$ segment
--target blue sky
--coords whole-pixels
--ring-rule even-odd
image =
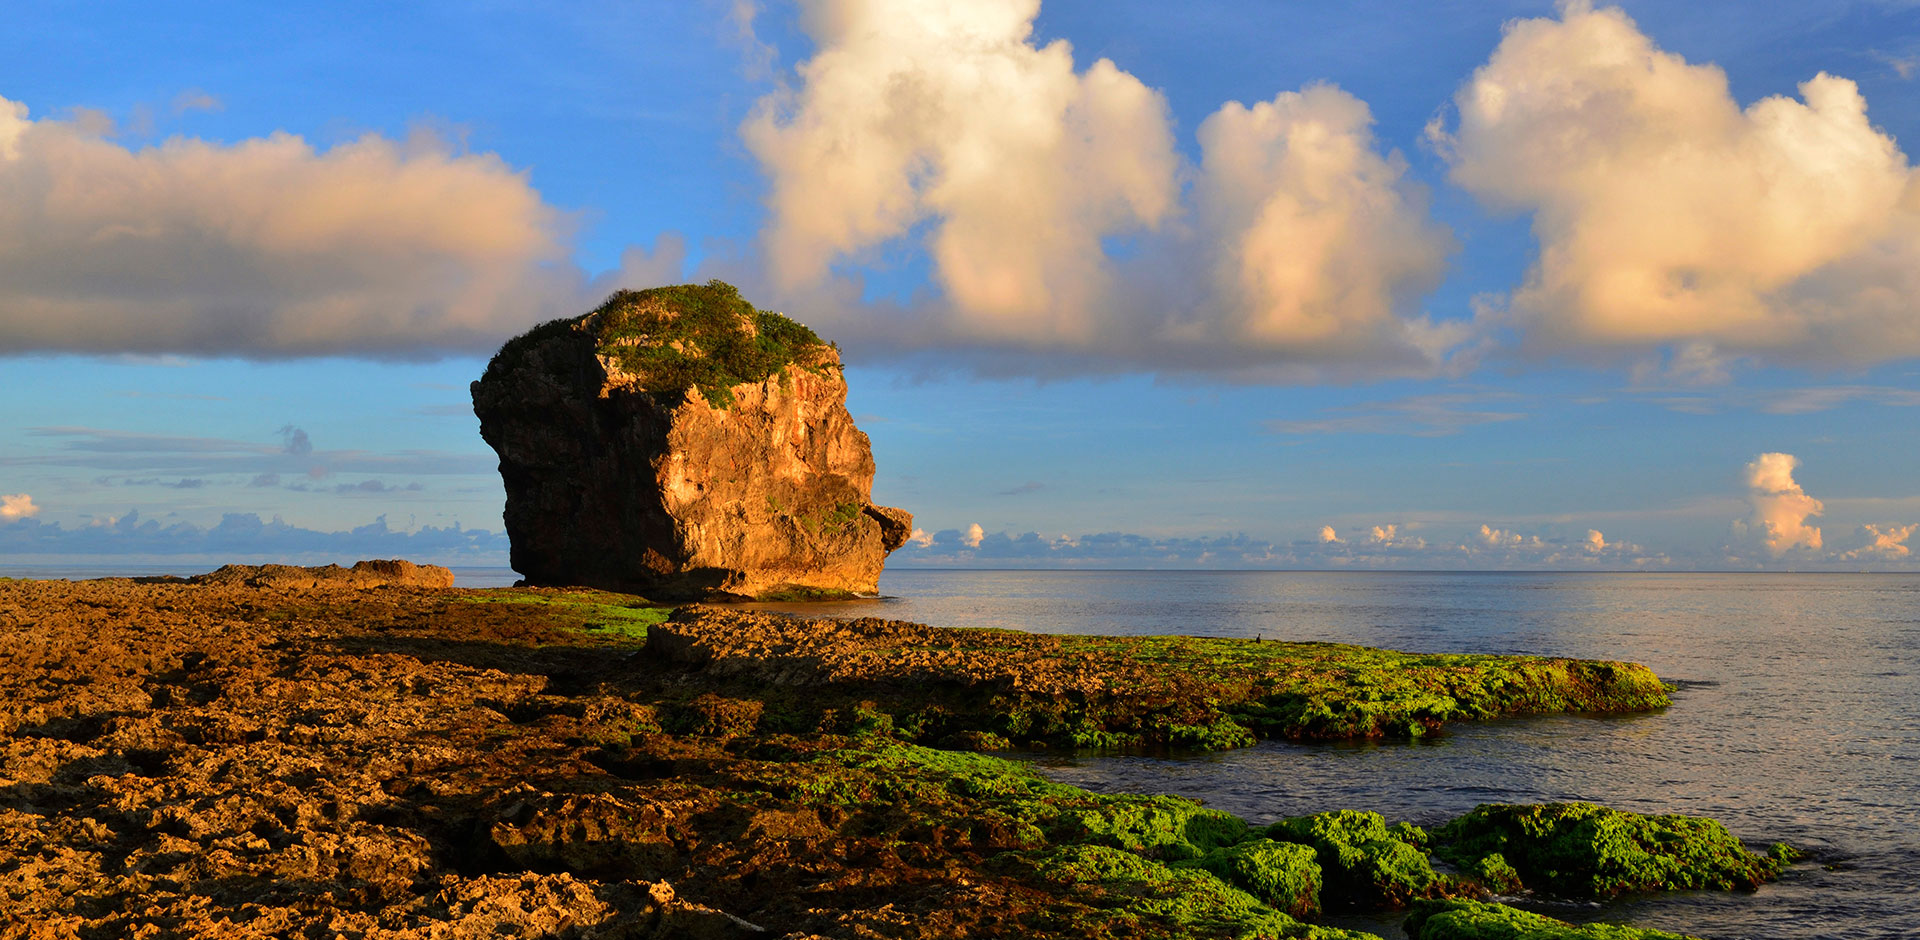
[[[850,405],[877,453],[876,501],[913,510],[922,533],[894,565],[1236,567],[1913,569],[1920,493],[1920,186],[1906,151],[1920,138],[1920,8],[1910,3],[1327,4],[809,2],[333,5],[16,3],[0,52],[0,564],[343,559],[383,553],[464,564],[504,563],[500,486],[465,393],[502,337],[622,287],[721,276],[842,343],[850,363]]]

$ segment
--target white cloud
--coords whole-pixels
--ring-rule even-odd
[[[740,132],[770,179],[770,219],[760,240],[776,304],[878,351],[908,352],[934,346],[998,355],[1007,364],[1035,352],[1080,354],[1083,369],[1121,366],[1248,372],[1334,368],[1356,373],[1431,374],[1478,336],[1465,321],[1435,322],[1419,314],[1418,301],[1440,278],[1453,238],[1428,217],[1424,192],[1407,180],[1404,160],[1378,149],[1367,104],[1328,84],[1254,103],[1227,102],[1199,127],[1200,166],[1182,165],[1164,97],[1107,59],[1077,70],[1067,42],[1033,43],[1038,0],[982,0],[972,3],[809,0],[803,21],[818,51],[798,66],[794,84],[765,97]],[[899,239],[921,235],[941,294],[907,306],[862,302],[856,273]],[[1061,368],[1059,357],[1006,368]],[[1122,255],[1106,249],[1114,239],[1131,240]],[[1181,204],[1182,182],[1191,179],[1192,202]]]
[[[1800,100],[1776,95],[1740,109],[1719,67],[1692,64],[1655,46],[1622,11],[1566,2],[1560,18],[1512,22],[1497,51],[1457,94],[1458,128],[1431,132],[1452,163],[1452,179],[1493,207],[1531,212],[1541,251],[1525,281],[1510,297],[1511,310],[1533,346],[1549,351],[1677,347],[1685,368],[1708,376],[1723,371],[1727,355],[1754,355],[1789,361],[1876,361],[1920,355],[1920,322],[1913,317],[1912,299],[1920,294],[1920,180],[1892,138],[1872,126],[1855,83],[1822,72],[1800,85]]]
[[[1453,243],[1450,234],[1428,218],[1423,194],[1406,183],[1404,160],[1376,152],[1367,104],[1332,85],[1316,85],[1252,105],[1229,102],[1207,119],[1197,131],[1204,156],[1196,188],[1203,241],[1223,248],[1214,262],[1218,290],[1237,336],[1289,354],[1316,353],[1335,357],[1379,353],[1383,347],[1413,347],[1415,332],[1432,324],[1409,324],[1401,315],[1436,284]]]
[[[985,532],[981,524],[975,523],[970,525],[961,541],[969,548],[978,548],[985,536]]]
[[[916,527],[911,530],[908,540],[909,543],[917,546],[923,548],[931,547],[933,543],[933,535],[922,528]]]
[[[1840,555],[1844,559],[1852,560],[1876,556],[1888,560],[1909,558],[1911,554],[1911,548],[1907,543],[1916,530],[1920,530],[1920,525],[1885,525],[1866,524],[1861,526],[1860,533],[1865,541],[1864,545]]]
[[[1591,529],[1586,533],[1585,546],[1588,551],[1596,554],[1605,551],[1609,546],[1602,532]]]
[[[1176,162],[1164,99],[1104,58],[1078,73],[1064,40],[1037,48],[1030,40],[1039,0],[986,0],[958,5],[934,0],[816,0],[803,6],[818,53],[799,67],[802,85],[764,98],[741,131],[772,179],[771,222],[763,240],[775,281],[786,289],[818,282],[836,259],[888,241],[931,219],[929,246],[939,281],[969,329],[986,336],[1092,338],[1089,314],[1106,274],[1101,238],[1159,224],[1174,208]]]
[[[544,202],[525,176],[490,154],[463,154],[429,134],[398,141],[372,134],[323,150],[285,132],[228,144],[181,138],[136,150],[109,139],[89,120],[31,119],[24,103],[0,100],[0,353],[39,351],[260,356],[354,355],[407,356],[489,352],[505,337],[545,318],[581,312],[622,275],[592,283],[568,258],[567,217]],[[649,255],[637,253],[627,276],[659,274]]]
[[[1809,518],[1822,514],[1824,507],[1821,501],[1808,495],[1792,476],[1800,461],[1794,456],[1778,452],[1761,454],[1746,466],[1745,477],[1752,512],[1748,518],[1733,523],[1736,534],[1752,538],[1776,558],[1795,548],[1817,551],[1823,547],[1821,528],[1805,524]]]
[[[926,542],[912,541],[889,560],[901,567],[1113,567],[1266,569],[1531,570],[1592,570],[1596,568],[1657,568],[1674,566],[1674,558],[1622,540],[1608,541],[1589,529],[1586,538],[1549,537],[1482,525],[1475,530],[1463,526],[1447,537],[1430,532],[1434,539],[1407,535],[1398,523],[1362,528],[1366,535],[1342,540],[1332,525],[1324,525],[1311,537],[1288,543],[1276,543],[1244,535],[1156,536],[1116,532],[1050,537],[1041,534],[948,529],[931,534]],[[1686,559],[1681,562],[1696,567],[1725,559]]]
[[[1509,549],[1527,545],[1540,545],[1541,541],[1538,536],[1527,537],[1512,531],[1493,528],[1483,523],[1479,530],[1479,540],[1486,548],[1501,549]]]
[[[35,504],[29,494],[21,493],[19,494],[0,495],[0,520],[12,521],[33,516],[40,512],[40,507]]]

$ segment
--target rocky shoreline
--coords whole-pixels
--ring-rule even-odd
[[[544,589],[461,590],[351,574],[312,579],[282,571],[180,581],[0,581],[0,900],[0,937],[608,937],[1363,937],[1311,923],[1324,910],[1410,907],[1413,937],[1666,937],[1629,928],[1573,927],[1487,900],[1530,890],[1577,898],[1672,888],[1749,889],[1778,875],[1792,850],[1753,854],[1712,821],[1619,813],[1586,804],[1481,809],[1431,833],[1352,809],[1283,821],[1264,829],[1176,797],[1099,795],[1045,781],[1021,763],[974,752],[1019,747],[1219,748],[1263,738],[1428,735],[1451,721],[1548,712],[1637,710],[1665,706],[1665,688],[1643,666],[1535,657],[1418,656],[1334,645],[1161,638],[1058,637],[876,621],[808,622],[726,608],[667,610],[626,595]]]

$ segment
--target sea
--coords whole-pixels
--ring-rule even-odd
[[[1561,716],[1456,724],[1431,739],[1353,744],[1263,743],[1247,749],[1181,756],[1025,756],[1052,779],[1099,791],[1174,793],[1258,822],[1338,808],[1365,809],[1432,828],[1483,803],[1585,800],[1643,813],[1679,813],[1717,818],[1756,849],[1783,840],[1813,855],[1756,893],[1689,892],[1631,897],[1599,904],[1523,904],[1566,920],[1623,923],[1718,939],[1920,938],[1920,574],[991,571],[894,570],[882,576],[880,600],[773,607],[807,615],[875,616],[959,627],[993,627],[1076,634],[1155,634],[1330,641],[1421,652],[1526,653],[1637,661],[1678,687],[1670,709],[1625,717]],[[1390,938],[1404,937],[1394,916],[1336,920]]]
[[[1718,940],[1742,938],[1885,940],[1920,938],[1920,573],[1482,573],[898,570],[884,573],[876,600],[756,606],[810,616],[872,616],[952,626],[1113,635],[1169,634],[1342,642],[1417,652],[1525,653],[1637,661],[1678,687],[1671,707],[1655,713],[1609,717],[1561,716],[1457,724],[1423,740],[1336,744],[1269,742],[1234,751],[1168,756],[1016,754],[1053,779],[1098,791],[1176,793],[1259,822],[1338,808],[1370,810],[1432,828],[1483,803],[1585,800],[1634,811],[1712,816],[1757,849],[1782,840],[1813,854],[1757,893],[1690,892],[1635,896],[1598,904],[1522,904],[1563,919],[1633,924]],[[46,578],[194,572],[15,567],[0,574]],[[508,569],[455,568],[458,586],[511,585]],[[1398,917],[1334,918],[1340,925],[1401,938]]]

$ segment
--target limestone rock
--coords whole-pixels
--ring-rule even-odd
[[[388,586],[438,588],[452,587],[455,577],[449,568],[433,565],[417,565],[407,560],[379,560],[359,561],[349,569],[334,565],[311,567],[270,564],[256,566],[229,564],[215,571],[188,579],[188,583],[284,589],[365,588]]]
[[[870,502],[874,464],[867,436],[856,427],[845,406],[846,386],[837,350],[796,322],[752,308],[729,284],[712,283],[618,293],[592,314],[550,322],[506,343],[471,390],[483,437],[500,456],[513,567],[532,585],[582,585],[659,597],[871,594],[887,554],[906,542],[912,515]]]

